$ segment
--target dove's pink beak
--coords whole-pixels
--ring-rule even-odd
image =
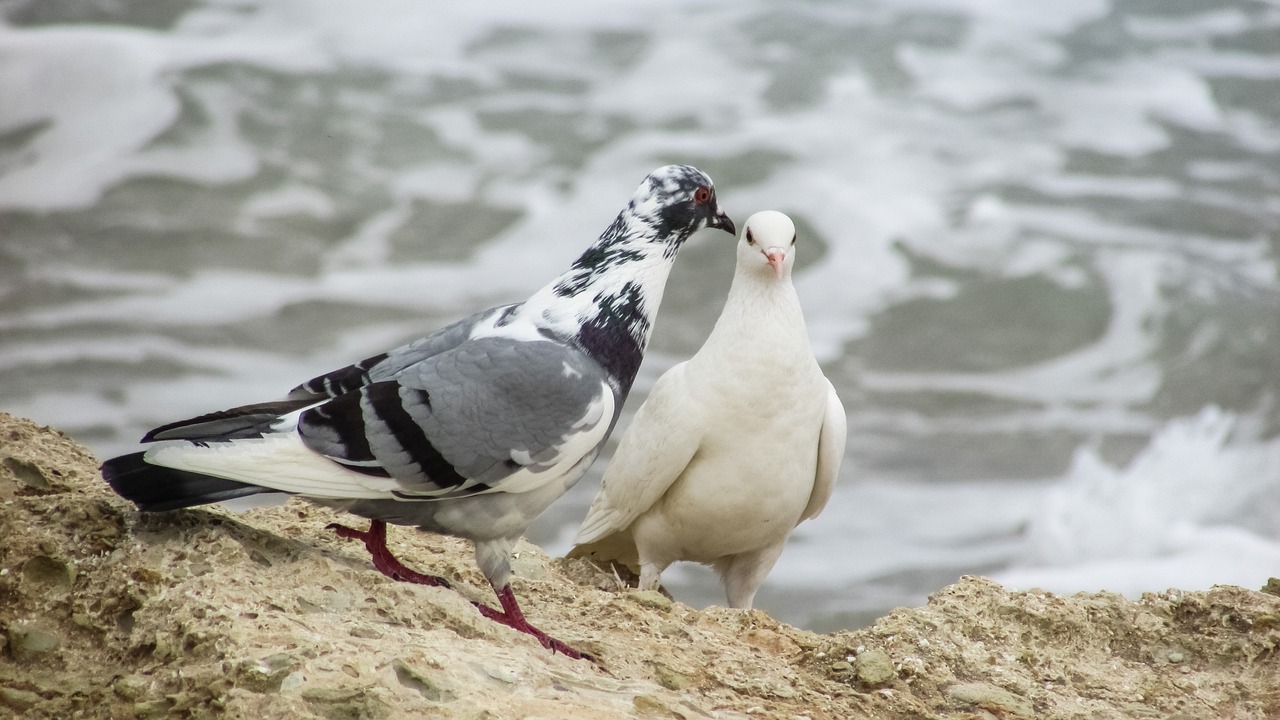
[[[786,251],[784,248],[772,247],[763,250],[769,264],[774,270],[776,275],[779,280],[783,279],[784,267],[784,262],[786,258]]]

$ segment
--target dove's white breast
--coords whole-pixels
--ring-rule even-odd
[[[703,437],[694,458],[652,510],[636,520],[634,531],[644,542],[676,545],[670,549],[686,559],[705,562],[782,542],[798,522],[812,492],[816,476],[817,446],[827,402],[827,383],[812,354],[803,322],[795,323],[798,312],[761,313],[758,306],[750,321],[753,332],[740,333],[730,324],[722,323],[704,348],[686,366],[683,386],[688,411],[696,415]]]

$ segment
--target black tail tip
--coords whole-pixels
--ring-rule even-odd
[[[100,469],[103,478],[118,495],[132,502],[142,511],[165,511],[206,504],[272,491],[268,489],[213,476],[150,464],[146,461],[144,452],[135,452],[104,461]]]

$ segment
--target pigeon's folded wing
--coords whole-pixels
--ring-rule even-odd
[[[390,495],[404,500],[449,498],[487,492],[526,492],[557,478],[597,448],[614,420],[614,397],[599,366],[582,354],[556,342],[485,338],[473,340],[405,369],[393,379],[369,383],[303,413],[297,429],[310,449],[358,473],[394,480]]]
[[[290,414],[381,380],[392,379],[409,368],[456,347],[468,340],[473,329],[512,307],[502,306],[478,313],[442,328],[428,336],[388,352],[382,353],[314,378],[292,389],[284,399],[237,407],[167,424],[153,429],[142,438],[142,442],[181,440],[201,442],[219,442],[259,437],[285,429],[292,424]]]
[[[640,515],[654,505],[686,468],[697,451],[701,441],[701,424],[696,410],[687,403],[688,394],[685,388],[685,363],[680,363],[661,377],[627,429],[605,473],[601,489],[594,500],[574,542],[579,545],[592,543],[626,528]]]
[[[835,486],[844,455],[847,438],[847,416],[843,406],[834,388],[828,379],[828,399],[823,423],[818,440],[818,459],[816,471],[815,483],[808,502],[801,516],[801,521],[816,517],[825,507]]]
[[[306,399],[319,400],[336,397],[377,381],[395,378],[409,368],[430,358],[453,349],[467,341],[476,327],[489,323],[494,317],[510,310],[514,306],[508,305],[494,308],[469,316],[444,327],[421,339],[314,378],[294,388],[287,396],[291,399]]]

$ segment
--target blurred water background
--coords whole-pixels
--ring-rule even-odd
[[[800,527],[757,603],[793,623],[821,630],[859,626],[896,605],[913,605],[966,572],[1060,592],[1104,588],[1129,593],[1230,583],[1257,588],[1280,568],[1280,3],[1244,0],[936,0],[424,3],[417,0],[0,0],[0,408],[61,428],[103,455],[129,450],[146,429],[178,418],[280,395],[299,381],[402,342],[482,307],[519,299],[554,276],[606,226],[648,170],[675,161],[708,170],[736,222],[763,208],[789,212],[801,230],[797,280],[815,347],[850,412],[850,443],[838,490],[823,516]],[[733,269],[732,241],[704,232],[682,250],[626,421],[658,374],[697,349],[717,316]],[[553,552],[566,551],[608,457],[537,524],[531,538]],[[675,596],[699,604],[723,601],[712,573],[694,565],[667,573]]]

